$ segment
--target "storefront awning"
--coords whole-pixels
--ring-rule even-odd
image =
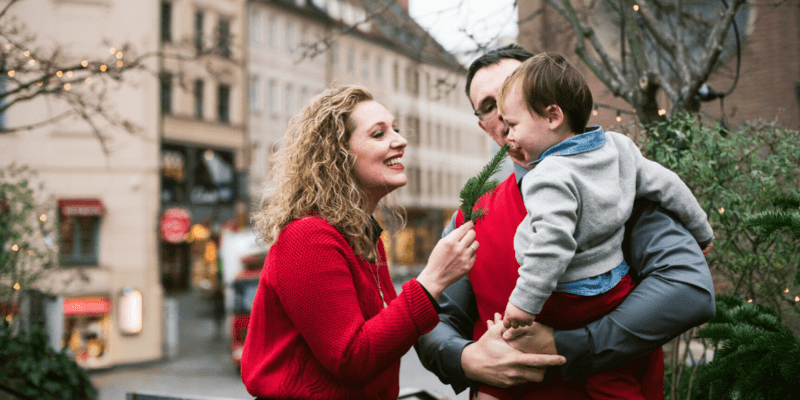
[[[81,199],[62,199],[58,200],[59,207],[61,214],[66,216],[77,215],[103,215],[105,212],[105,208],[103,203],[100,199],[92,198],[83,198]]]
[[[64,310],[64,316],[75,316],[102,315],[110,313],[111,309],[111,303],[109,299],[104,297],[94,297],[92,298],[79,298],[65,299],[63,308]]]

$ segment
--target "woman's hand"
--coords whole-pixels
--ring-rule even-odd
[[[445,288],[459,280],[469,272],[474,264],[476,251],[479,245],[475,240],[474,223],[470,221],[457,228],[437,243],[430,256],[427,265],[417,278],[418,282],[437,300]]]

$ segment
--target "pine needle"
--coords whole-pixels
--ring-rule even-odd
[[[490,177],[499,171],[502,161],[507,155],[509,144],[505,144],[501,148],[477,176],[470,178],[460,192],[462,214],[465,222],[470,221],[474,221],[486,215],[486,210],[481,207],[474,209],[476,201],[482,196],[494,190],[499,182],[495,180],[488,181]]]

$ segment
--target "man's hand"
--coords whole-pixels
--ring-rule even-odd
[[[503,319],[503,326],[505,329],[516,328],[524,328],[533,325],[536,316],[527,312],[517,307],[509,302],[507,305]]]
[[[501,336],[502,325],[499,314],[495,314],[495,321],[487,321],[488,331],[476,342],[466,346],[462,351],[461,364],[466,377],[472,380],[499,387],[508,387],[528,382],[541,382],[548,367],[563,365],[567,360],[563,357],[558,355],[540,354],[526,354],[510,346]]]

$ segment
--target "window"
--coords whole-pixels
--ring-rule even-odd
[[[416,96],[419,92],[419,73],[417,69],[412,66],[408,66],[406,69],[406,90],[411,94]]]
[[[257,112],[261,110],[262,104],[260,82],[259,77],[255,75],[250,76],[249,89],[249,97],[250,109]]]
[[[287,52],[293,52],[295,47],[294,40],[294,25],[291,21],[287,20],[286,23],[285,44]]]
[[[64,199],[59,201],[59,260],[62,265],[98,265],[98,249],[100,220],[105,208],[99,199]]]
[[[304,108],[307,104],[309,100],[309,91],[307,87],[303,87],[300,92],[300,99],[299,97],[300,104],[300,108]]]
[[[262,16],[260,11],[253,9],[249,15],[249,39],[251,44],[259,44],[263,43]]]
[[[273,115],[277,115],[277,83],[273,80],[269,81],[268,94],[268,102],[269,112]]]
[[[274,15],[270,15],[268,22],[268,44],[270,48],[277,48],[277,33],[276,29],[277,23],[277,19]]]
[[[399,64],[396,62],[394,62],[393,67],[393,87],[395,91],[399,89]]]
[[[172,74],[167,73],[163,73],[160,77],[160,107],[162,115],[168,115],[172,113],[172,109],[171,105],[172,101]]]
[[[332,43],[330,47],[331,57],[331,67],[333,71],[337,71],[339,67],[339,47],[337,43]]]
[[[362,74],[364,79],[369,79],[369,54],[365,52],[363,55],[362,64]]]
[[[171,14],[172,10],[172,6],[171,2],[163,1],[161,4],[161,27],[160,36],[161,42],[172,42],[171,22],[172,18]]]
[[[286,87],[285,100],[285,114],[288,118],[292,116],[294,112],[294,90],[292,85],[288,84]]]
[[[217,32],[217,50],[218,54],[224,57],[231,57],[230,27],[230,21],[226,19],[221,19],[218,21]]]
[[[383,75],[383,62],[382,58],[377,58],[376,61],[375,76],[376,80],[381,80]]]
[[[195,11],[194,30],[194,43],[197,53],[201,53],[203,50],[203,35],[204,15],[203,11]]]
[[[194,84],[194,112],[195,118],[199,119],[203,119],[204,115],[203,111],[204,87],[204,80],[196,80]]]
[[[350,74],[351,73],[355,72],[355,50],[352,46],[348,51],[347,60],[347,70]]]
[[[230,86],[226,84],[220,84],[218,87],[217,95],[218,101],[218,118],[219,122],[224,123],[230,123]]]

